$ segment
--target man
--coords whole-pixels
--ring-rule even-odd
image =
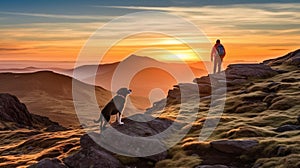
[[[222,63],[224,56],[225,58],[226,52],[224,46],[222,45],[219,39],[218,40],[217,38],[216,43],[213,47],[211,51],[211,61],[215,62],[214,63],[213,73],[215,74],[218,67],[218,74],[221,70]]]

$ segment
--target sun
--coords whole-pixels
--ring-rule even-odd
[[[179,59],[186,60],[190,59],[192,56],[187,54],[176,54],[176,55]]]
[[[180,41],[181,40],[173,39],[165,39],[167,40],[163,40],[159,42],[161,45],[182,45],[185,44]]]

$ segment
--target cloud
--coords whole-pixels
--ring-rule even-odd
[[[32,49],[33,48],[2,48],[4,47],[0,48],[0,51],[20,51]]]
[[[217,26],[222,29],[238,29],[242,26],[249,29],[259,29],[265,27],[272,30],[272,26],[285,28],[285,25],[287,29],[291,28],[290,24],[295,24],[296,27],[299,26],[300,21],[300,17],[299,13],[300,9],[300,3],[286,4],[271,3],[269,4],[237,4],[233,5],[211,6],[180,7],[155,7],[133,6],[106,6],[111,8],[130,9],[140,11],[158,11],[169,12],[181,16],[199,24],[212,27],[213,28],[217,28]]]
[[[228,47],[232,58],[241,60],[243,56],[256,51],[266,55],[264,51],[272,53],[290,49],[300,45],[299,39],[300,37],[300,3],[288,4],[257,4],[205,6],[200,6],[184,7],[180,6],[158,7],[132,6],[100,6],[109,9],[110,13],[115,13],[114,9],[132,9],[130,11],[155,11],[171,13],[182,17],[190,21],[205,33],[210,40],[214,40],[220,37]],[[63,52],[58,56],[69,55],[75,55],[92,33],[116,16],[107,15],[74,15],[39,13],[9,12],[0,12],[2,21],[4,18],[11,19],[6,25],[1,22],[0,29],[1,34],[9,44],[4,47],[0,48],[3,53],[15,53],[24,50],[29,50],[39,58],[42,51],[52,53],[48,55],[58,55],[56,50],[66,50],[65,54]],[[117,39],[120,34],[124,34],[132,32],[142,32],[152,26],[160,27],[159,31],[163,32],[166,30],[170,32],[174,32],[184,29],[183,35],[193,43],[193,34],[189,30],[183,28],[180,24],[173,20],[168,20],[153,16],[150,17],[157,20],[156,24],[147,23],[147,18],[138,21],[133,17],[128,17],[114,24],[113,28],[101,32],[94,37],[101,39],[106,42],[113,39]],[[149,42],[149,37],[142,37],[144,38],[129,40],[127,46],[142,45]],[[20,18],[19,16],[25,16],[26,24],[22,24],[18,23],[12,24],[13,19]],[[28,23],[35,19],[30,17],[36,17],[41,18],[45,23]],[[98,49],[106,45],[106,43],[96,43]],[[157,38],[156,40],[160,42],[165,38]],[[75,50],[68,53],[67,51],[72,49]],[[11,17],[12,14],[19,17]],[[16,44],[21,44],[17,48]]]
[[[84,19],[91,20],[101,20],[105,19],[105,20],[114,18],[112,17],[114,16],[109,16],[91,15],[69,15],[55,14],[37,13],[32,13],[14,12],[0,12],[0,14],[11,15],[24,16],[39,17],[48,18],[65,19],[73,19],[80,20]]]

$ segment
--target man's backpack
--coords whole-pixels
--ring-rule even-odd
[[[225,49],[223,45],[221,44],[219,44],[216,48],[219,56],[221,57],[225,56]]]

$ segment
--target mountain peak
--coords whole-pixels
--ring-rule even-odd
[[[140,56],[133,54],[129,56],[124,59],[123,61],[132,61],[136,62],[137,61],[141,61],[146,62],[146,61],[150,62],[148,61],[155,62],[161,62],[153,58],[146,56]]]

